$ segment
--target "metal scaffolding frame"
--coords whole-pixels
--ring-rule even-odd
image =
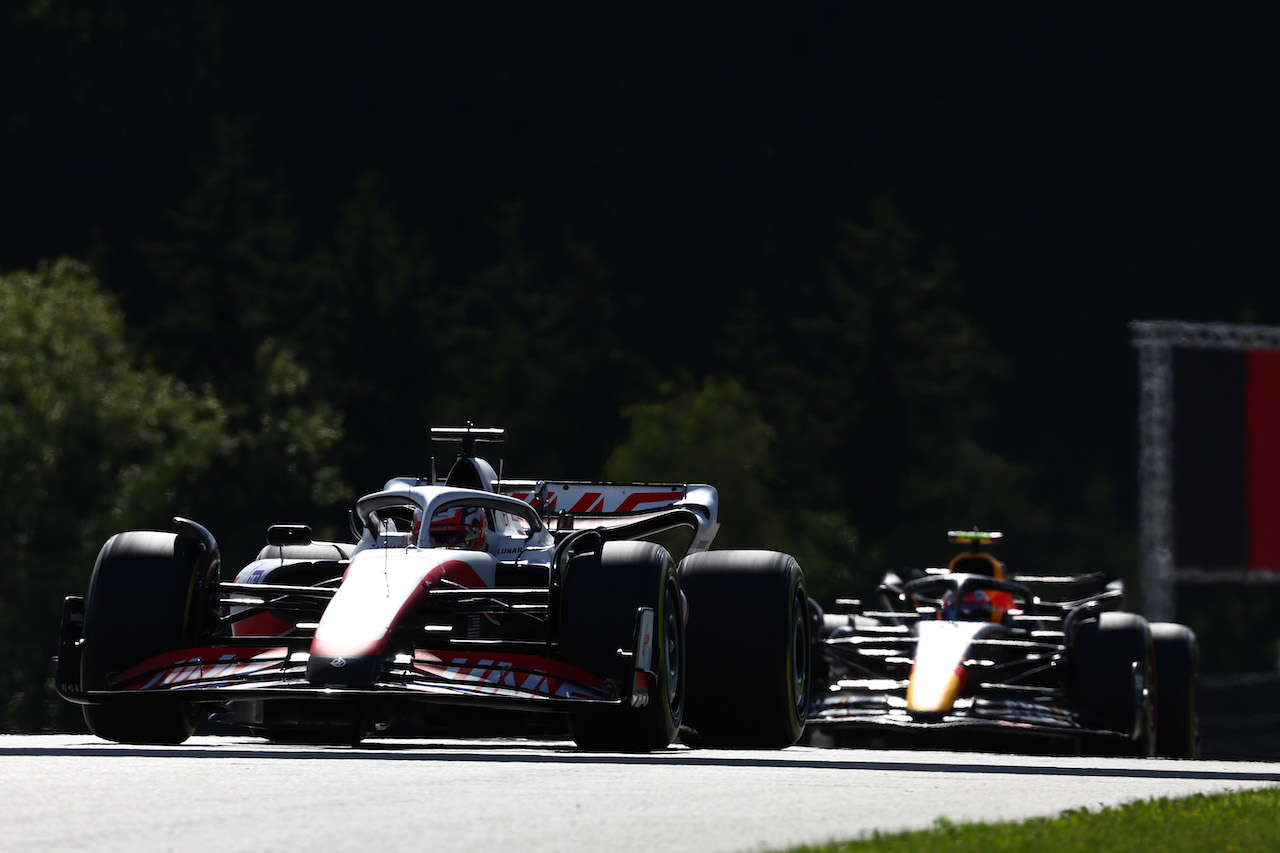
[[[1172,464],[1176,439],[1173,433],[1173,348],[1227,350],[1280,349],[1280,326],[1198,323],[1162,320],[1131,322],[1132,344],[1138,351],[1139,381],[1139,538],[1140,568],[1143,585],[1144,615],[1155,622],[1175,619],[1178,585],[1209,582],[1280,583],[1280,572],[1229,571],[1177,568],[1172,545],[1174,514]]]

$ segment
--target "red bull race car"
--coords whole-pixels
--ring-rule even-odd
[[[1098,753],[1194,758],[1199,755],[1198,691],[1198,649],[1195,634],[1184,625],[1151,622],[1123,610],[1126,595],[1122,581],[1099,574],[1060,576],[1006,575],[1003,563],[981,549],[1002,539],[999,531],[949,531],[950,541],[968,546],[945,567],[888,573],[877,590],[873,607],[856,600],[841,600],[830,614],[811,601],[814,624],[814,688],[805,738],[811,744],[846,746],[920,745],[1006,751],[1016,742],[1036,750],[1059,747]]]
[[[195,521],[174,518],[177,531],[126,531],[109,538],[101,550],[85,596],[69,596],[64,603],[57,671],[59,694],[82,707],[89,730],[104,739],[126,743],[182,743],[205,717],[221,720],[272,740],[347,744],[393,728],[405,716],[446,722],[495,718],[563,720],[579,747],[596,750],[640,751],[666,748],[681,736],[709,745],[782,748],[799,740],[809,702],[810,619],[803,573],[790,555],[766,551],[712,551],[719,499],[713,486],[697,484],[630,484],[504,480],[474,451],[477,443],[502,441],[502,429],[433,428],[433,438],[463,446],[447,475],[397,478],[355,502],[351,542],[315,541],[305,525],[272,525],[258,557],[225,578],[215,537]],[[755,629],[745,640],[734,628],[745,622]]]

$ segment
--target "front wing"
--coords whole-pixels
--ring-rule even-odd
[[[651,671],[652,609],[638,608],[633,650],[621,653],[633,662],[632,675],[625,684],[616,678],[605,679],[559,660],[539,655],[517,653],[497,647],[481,650],[437,650],[420,648],[386,657],[377,676],[369,684],[356,687],[315,682],[307,677],[310,652],[264,640],[263,645],[214,646],[177,650],[157,655],[110,677],[107,689],[85,690],[80,677],[83,614],[80,601],[73,596],[65,602],[55,684],[61,697],[80,705],[94,704],[180,701],[221,702],[238,700],[379,698],[442,704],[482,704],[488,707],[546,711],[584,710],[589,707],[640,706],[646,704],[657,676]]]
[[[905,741],[925,737],[962,744],[970,736],[1025,737],[1049,740],[1070,740],[1089,739],[1127,741],[1128,734],[1105,728],[1093,715],[1069,707],[1054,697],[1032,693],[1003,695],[998,693],[975,697],[944,713],[908,712],[901,694],[906,684],[887,683],[852,689],[834,690],[813,698],[805,732],[814,735],[848,739],[890,737]]]
[[[606,682],[582,670],[551,659],[520,655],[420,650],[389,659],[383,673],[369,686],[354,687],[318,684],[307,679],[308,652],[277,648],[208,648],[180,650],[146,660],[116,676],[107,690],[86,691],[60,677],[60,694],[78,704],[150,701],[222,701],[239,699],[397,697],[412,701],[452,704],[482,702],[490,706],[529,708],[531,704],[546,710],[567,710],[593,704],[604,705],[637,704],[641,694],[613,682]],[[648,678],[640,678],[635,686],[647,694]]]

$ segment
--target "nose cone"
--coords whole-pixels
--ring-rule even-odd
[[[966,673],[962,665],[955,665],[951,671],[943,673],[930,672],[926,674],[919,671],[918,663],[912,671],[907,691],[907,710],[913,712],[942,713],[951,710],[964,689]]]
[[[971,644],[989,623],[977,623],[937,621],[919,623],[915,655],[907,690],[907,710],[915,712],[940,713],[951,710],[964,689],[968,673],[964,665]]]
[[[381,655],[367,655],[350,657],[312,654],[309,659],[307,672],[308,680],[317,686],[352,687],[369,687],[374,684],[381,670]]]

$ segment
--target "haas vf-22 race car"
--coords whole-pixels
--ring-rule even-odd
[[[1195,758],[1199,751],[1197,642],[1191,629],[1174,623],[1153,623],[1124,610],[1125,593],[1122,581],[1099,574],[1006,576],[1003,563],[979,549],[1002,538],[997,531],[950,531],[950,541],[970,546],[943,568],[888,573],[876,592],[879,607],[868,607],[858,600],[841,600],[830,614],[814,603],[814,691],[805,738],[812,744],[846,746],[929,746],[993,750],[1066,748],[1100,753]]]
[[[131,531],[116,534],[102,547],[86,594],[65,599],[56,679],[61,696],[81,705],[90,731],[108,740],[129,743],[181,743],[204,717],[211,716],[272,740],[352,744],[374,733],[394,731],[399,718],[527,718],[562,715],[576,744],[586,749],[635,751],[665,748],[681,736],[710,745],[786,747],[801,737],[807,705],[811,623],[803,575],[794,558],[777,552],[708,550],[717,528],[717,492],[711,485],[504,481],[474,451],[476,443],[500,441],[502,429],[434,428],[433,438],[463,445],[447,475],[396,478],[358,500],[352,513],[353,542],[314,541],[305,525],[273,525],[261,553],[228,580],[212,533],[193,521],[176,518],[177,532]]]

